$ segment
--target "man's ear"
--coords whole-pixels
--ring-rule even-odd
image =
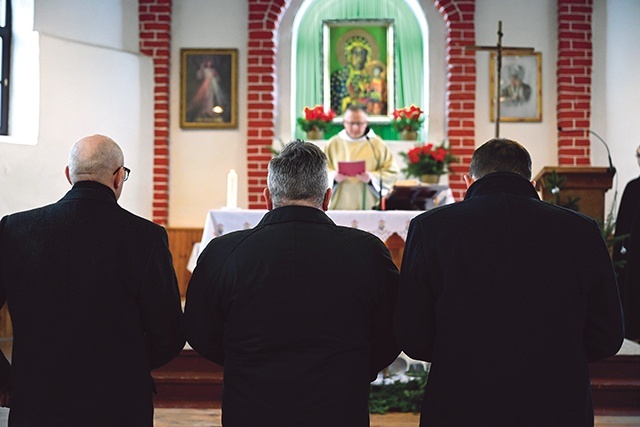
[[[124,170],[121,166],[121,168],[119,168],[117,173],[113,176],[113,190],[117,190],[123,185],[124,181]]]
[[[467,189],[476,181],[470,176],[465,174],[464,176],[463,174],[463,178],[466,184]]]
[[[273,208],[273,204],[270,193],[268,187],[265,187],[264,191],[263,189],[263,194],[266,204],[268,210],[272,210]]]
[[[325,193],[325,194],[322,205],[322,209],[323,211],[327,211],[330,203],[332,192],[331,188],[328,188]]]
[[[67,180],[72,186],[73,184],[70,177],[69,167],[67,165],[64,172]]]

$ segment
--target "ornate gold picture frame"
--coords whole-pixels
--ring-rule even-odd
[[[180,121],[181,128],[238,128],[238,97],[237,93],[238,79],[238,49],[181,49],[181,60]]]

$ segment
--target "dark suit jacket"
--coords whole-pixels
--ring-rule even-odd
[[[530,182],[514,173],[495,173],[478,180],[469,189],[463,202],[428,211],[412,220],[404,254],[395,326],[396,336],[402,349],[411,357],[432,362],[422,411],[421,426],[588,426],[593,424],[593,412],[587,363],[615,354],[624,340],[621,309],[611,260],[596,222],[581,214],[540,201]]]
[[[617,268],[618,282],[625,318],[625,331],[628,338],[636,340],[640,339],[640,277],[639,273],[640,267],[640,178],[636,178],[626,185],[621,200],[616,221],[615,237],[628,236],[614,246],[613,257],[614,261],[624,261],[625,265]]]
[[[396,298],[398,273],[385,246],[377,237],[359,230],[336,226],[324,212],[310,207],[288,206],[269,211],[255,229],[231,233],[212,240],[200,257],[188,288],[185,321],[187,340],[197,352],[219,364],[224,364],[223,421],[225,426],[320,426],[347,427],[368,426],[368,402],[369,382],[399,354],[392,332],[392,312]]]
[[[113,191],[101,184],[87,181],[78,183],[57,203],[37,209],[4,217],[0,223],[0,303],[8,302],[13,324],[14,335],[11,374],[10,426],[151,426],[153,421],[152,382],[150,370],[167,363],[181,351],[185,342],[182,334],[180,299],[165,230],[161,227],[126,211],[117,204]]]

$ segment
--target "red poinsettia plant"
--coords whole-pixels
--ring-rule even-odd
[[[400,109],[395,109],[393,112],[393,119],[391,122],[392,127],[398,132],[407,131],[417,131],[424,121],[424,117],[422,117],[423,112],[418,106],[413,105]]]
[[[308,107],[304,107],[304,116],[297,119],[297,121],[303,131],[307,132],[312,130],[319,131],[324,130],[331,121],[336,117],[336,113],[330,109],[327,112],[322,105],[317,105],[312,108]]]
[[[441,175],[447,172],[449,164],[457,160],[443,142],[440,146],[435,146],[431,143],[423,145],[419,145],[413,148],[406,153],[399,153],[406,160],[407,165],[402,171],[409,177],[411,176],[418,177],[429,174]]]

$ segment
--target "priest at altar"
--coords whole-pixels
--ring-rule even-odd
[[[392,185],[398,174],[398,167],[389,148],[368,126],[368,116],[364,110],[356,106],[349,106],[344,115],[344,129],[330,139],[325,149],[328,160],[329,179],[333,184],[333,194],[329,208],[333,210],[366,210],[371,209],[378,204],[380,198]],[[356,170],[351,174],[340,168],[342,162],[352,162],[359,160],[364,161],[364,170]]]

